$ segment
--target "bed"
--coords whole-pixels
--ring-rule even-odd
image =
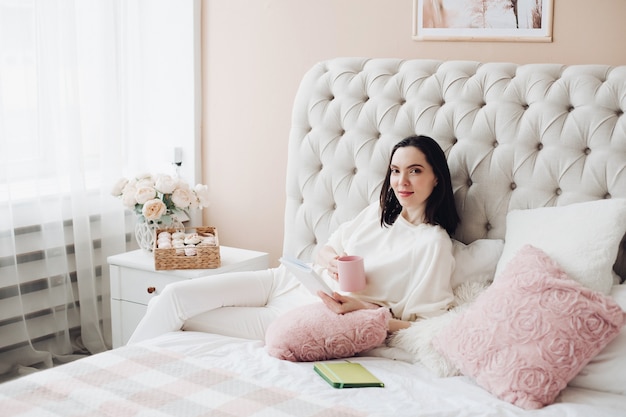
[[[385,344],[348,359],[362,364],[386,384],[384,388],[334,389],[315,373],[311,363],[282,360],[268,354],[264,340],[239,338],[197,331],[172,332],[140,343],[117,348],[0,385],[0,408],[5,416],[408,416],[626,416],[626,334],[622,329],[626,297],[624,252],[626,225],[626,66],[488,63],[464,61],[339,58],[317,63],[305,74],[295,98],[288,147],[284,252],[308,262],[337,226],[377,200],[392,146],[407,135],[422,134],[434,137],[448,155],[456,201],[462,221],[454,237],[456,265],[453,281],[458,289],[458,306],[437,320],[427,321],[387,340]],[[472,344],[476,336],[495,331],[499,341],[493,361],[510,368],[508,335],[489,325],[497,318],[510,316],[503,310],[488,310],[509,295],[500,277],[509,274],[514,260],[520,266],[519,252],[539,248],[543,255],[539,279],[571,290],[592,309],[589,320],[577,321],[573,339],[583,334],[589,349],[583,355],[575,345],[558,344],[556,366],[567,375],[567,384],[549,404],[530,405],[511,394],[510,379],[521,367],[514,362],[509,373],[494,375],[464,361],[463,347],[480,354],[483,344]],[[546,314],[529,315],[519,322],[541,333],[535,346],[552,349],[559,339]],[[530,371],[522,382],[536,390],[555,382]],[[596,332],[600,320],[610,321],[613,325]],[[578,303],[568,316],[578,318]],[[475,321],[461,321],[476,312]],[[443,337],[453,329],[458,337]],[[525,298],[513,293],[513,302]]]

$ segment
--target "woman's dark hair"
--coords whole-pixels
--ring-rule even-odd
[[[431,166],[437,179],[437,184],[426,202],[425,217],[425,223],[439,225],[445,229],[449,235],[453,234],[460,220],[455,203],[452,188],[450,172],[444,152],[435,140],[427,136],[409,136],[397,143],[392,150],[389,164],[380,195],[381,219],[381,226],[388,226],[393,224],[402,211],[402,207],[396,197],[390,185],[391,169],[391,161],[396,151],[401,147],[413,146],[422,152]]]

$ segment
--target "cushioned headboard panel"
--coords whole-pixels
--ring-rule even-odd
[[[511,210],[560,205],[613,197],[626,197],[626,118],[623,114],[626,104],[626,68],[597,65],[573,66],[538,64],[485,63],[462,61],[340,58],[318,63],[305,75],[295,99],[289,142],[284,252],[310,260],[316,249],[341,222],[349,219],[369,203],[377,200],[392,146],[405,136],[424,133],[437,140],[448,156],[456,199],[462,222],[455,238],[467,243],[480,238],[504,238],[506,213]]]

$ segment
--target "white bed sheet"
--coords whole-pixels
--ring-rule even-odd
[[[349,360],[360,362],[385,383],[385,388],[334,389],[314,372],[312,363],[294,363],[273,358],[266,353],[261,341],[245,340],[198,332],[172,332],[142,343],[151,346],[157,346],[191,356],[216,368],[222,368],[270,383],[280,388],[305,393],[308,399],[341,405],[365,412],[371,416],[415,417],[420,416],[484,416],[505,417],[512,416],[589,417],[593,416],[614,417],[626,417],[626,396],[568,387],[561,394],[555,403],[540,410],[527,411],[496,398],[466,377],[438,378],[418,364],[372,356],[363,356]]]

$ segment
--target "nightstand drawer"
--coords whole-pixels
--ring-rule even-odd
[[[140,304],[112,299],[111,302],[111,310],[112,322],[117,324],[112,327],[112,334],[114,342],[114,347],[117,347],[128,340],[144,315],[147,310],[147,306]]]
[[[112,292],[111,297],[115,299],[147,305],[150,299],[159,294],[167,284],[173,283],[181,280],[181,278],[170,275],[161,275],[154,272],[135,270],[129,273],[123,269],[119,275],[121,282],[117,287],[116,294]]]

